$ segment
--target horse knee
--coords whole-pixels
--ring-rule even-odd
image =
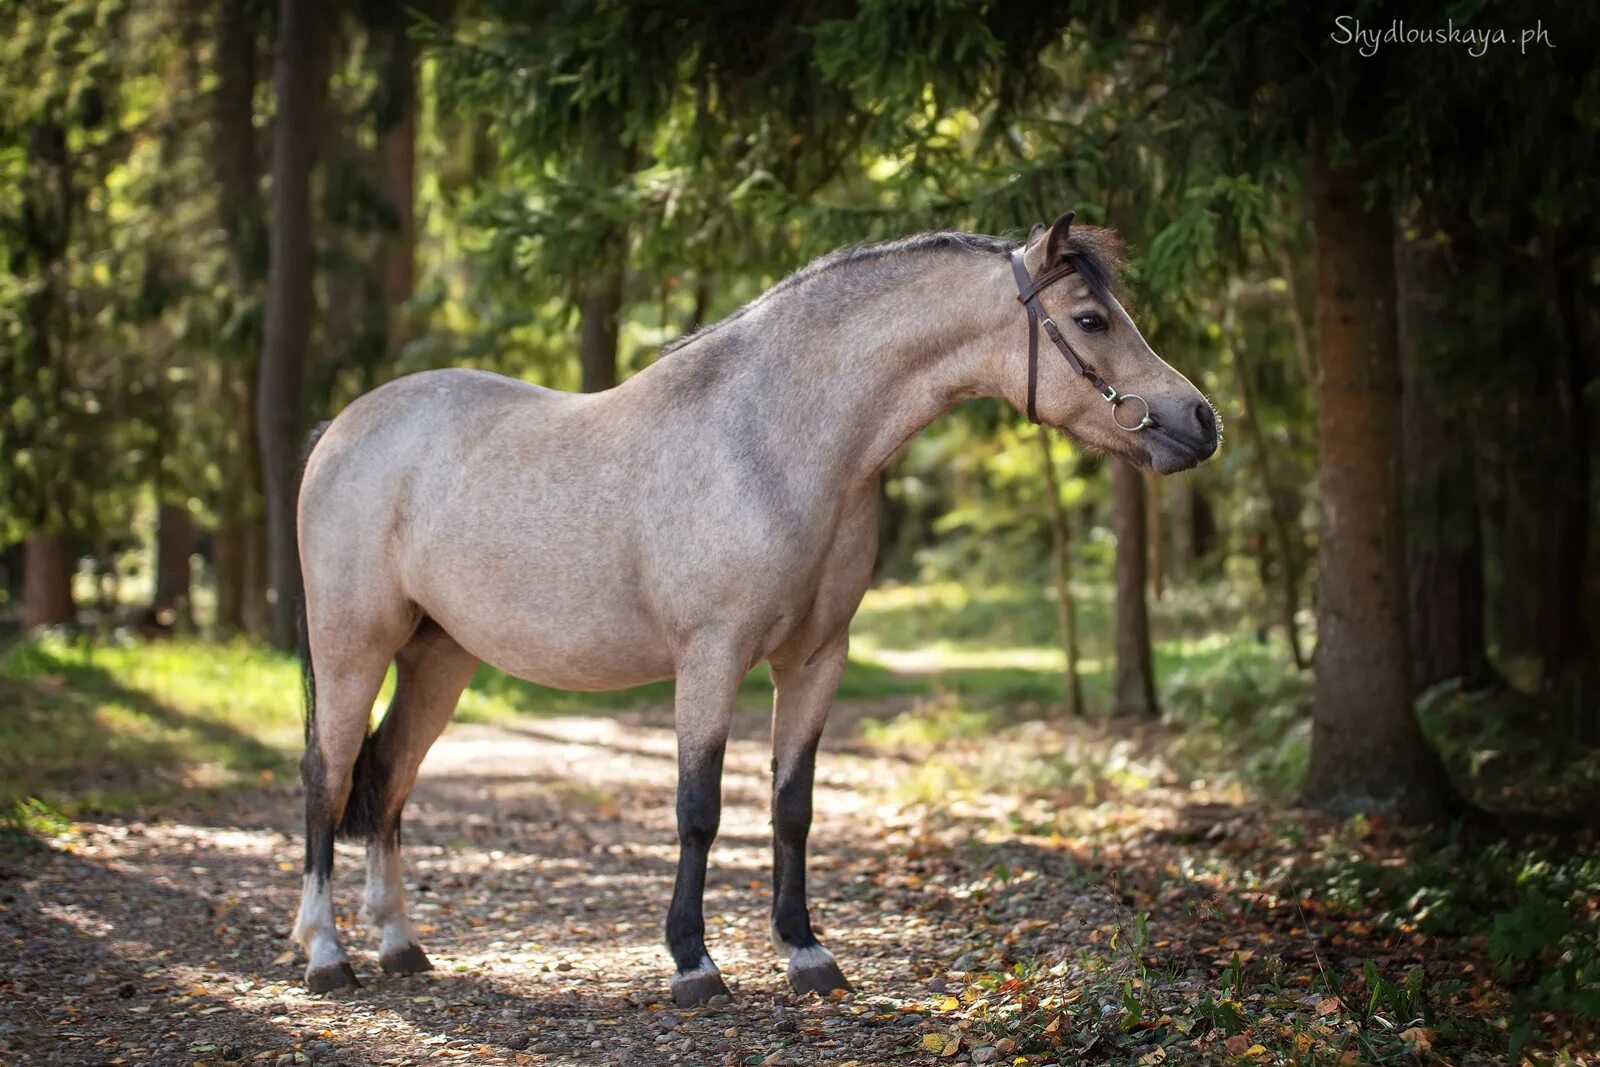
[[[677,813],[680,844],[686,848],[700,851],[709,850],[720,829],[720,772],[717,779],[708,781],[685,781],[680,784]]]

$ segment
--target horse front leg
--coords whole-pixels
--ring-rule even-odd
[[[680,667],[675,698],[675,712],[678,748],[677,818],[680,852],[673,894],[665,929],[667,944],[677,967],[670,988],[675,1003],[686,1008],[704,1004],[714,997],[730,995],[719,970],[706,951],[703,897],[709,851],[720,825],[722,769],[732,710],[742,672],[732,663],[719,663],[714,656],[710,664]]]
[[[774,664],[773,769],[774,888],[771,934],[774,945],[788,956],[788,979],[797,993],[815,992],[823,996],[851,988],[831,953],[819,943],[810,924],[806,886],[806,851],[813,810],[812,800],[816,752],[826,718],[846,665],[848,636],[844,632],[804,662],[784,667]]]

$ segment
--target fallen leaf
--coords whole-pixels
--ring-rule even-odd
[[[293,962],[296,954],[292,948],[284,951],[274,958],[272,962],[274,966],[281,966],[289,964]]]
[[[1399,1037],[1408,1044],[1413,1053],[1428,1052],[1431,1048],[1436,1035],[1431,1029],[1420,1027],[1413,1027],[1401,1032]]]
[[[937,1053],[942,1052],[946,1041],[946,1035],[939,1033],[929,1033],[924,1036],[922,1040],[922,1044],[925,1050]]]

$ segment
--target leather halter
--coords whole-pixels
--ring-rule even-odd
[[[1057,325],[1045,312],[1039,302],[1038,295],[1044,288],[1077,271],[1072,262],[1064,262],[1043,272],[1037,279],[1031,278],[1024,260],[1024,248],[1019,247],[1011,253],[1010,260],[1018,291],[1017,298],[1027,313],[1029,332],[1028,380],[1026,415],[1037,425],[1036,400],[1038,369],[1038,334],[1041,326],[1073,370],[1088,381],[1112,407],[1113,422],[1125,432],[1138,432],[1154,425],[1148,403],[1136,394],[1119,392],[1099,375],[1093,366],[1078,355]],[[1143,415],[1135,425],[1123,425],[1117,417],[1115,408],[1125,401],[1137,401],[1144,409]]]

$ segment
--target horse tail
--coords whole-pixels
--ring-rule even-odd
[[[378,835],[384,787],[389,776],[387,767],[382,764],[375,747],[376,735],[370,730],[363,741],[353,768],[350,793],[336,830],[337,836],[350,840],[371,840]]]

